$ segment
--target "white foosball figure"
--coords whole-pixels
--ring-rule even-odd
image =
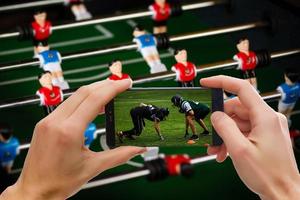
[[[40,63],[40,67],[43,68],[44,71],[50,71],[52,75],[52,81],[53,85],[60,87],[63,90],[68,89],[70,88],[68,83],[64,80],[63,73],[61,66],[61,56],[59,52],[55,50],[50,50],[49,47],[38,46],[37,51],[38,49],[38,53],[36,57],[39,59]]]
[[[133,33],[134,39],[133,41],[138,44],[138,51],[140,52],[150,68],[150,72],[151,74],[168,71],[165,65],[161,62],[159,54],[157,48],[156,40],[154,36],[153,35],[146,32],[140,25],[136,26]]]
[[[75,19],[76,21],[87,20],[92,18],[92,14],[88,11],[84,3],[84,0],[65,0],[65,5],[66,5],[70,6],[71,10],[75,17]]]

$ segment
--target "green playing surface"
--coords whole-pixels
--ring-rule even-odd
[[[220,165],[213,161],[205,163],[196,167],[196,174],[194,178],[188,180],[178,177],[155,183],[149,183],[143,178],[82,191],[72,199],[145,199],[182,199],[186,198],[211,199],[224,198],[237,199],[256,199],[254,195],[242,184],[234,170],[231,161],[229,160]],[[61,31],[55,31],[49,42],[52,49],[58,50],[62,54],[103,47],[132,41],[132,28],[127,21],[116,22],[70,29]],[[124,72],[130,74],[134,78],[149,74],[149,68],[137,51],[126,51],[117,53],[95,56],[63,62],[62,66],[64,71],[65,78],[70,84],[71,88],[76,88],[86,84],[105,79],[108,75],[106,63],[116,58],[122,59]],[[173,43],[172,46],[187,48],[189,60],[200,66],[204,64],[225,60],[230,58],[237,52],[229,35],[202,38]],[[0,73],[0,100],[25,96],[34,95],[39,86],[37,76],[41,71],[36,65],[22,69]],[[13,127],[16,135],[22,143],[29,143],[35,125],[43,116],[42,108],[37,105],[31,105],[12,109],[0,110],[0,120],[10,123]],[[14,39],[0,40],[0,63],[11,62],[32,58],[33,52],[31,42],[19,42]],[[190,12],[169,21],[169,35],[174,35],[203,30],[210,28]],[[259,88],[261,92],[273,91],[279,83],[283,82],[282,69],[269,67],[264,69],[257,69]],[[162,150],[168,153],[188,153],[195,155],[206,151],[195,147],[175,149],[169,147]],[[204,72],[198,75],[197,80],[203,77],[219,74],[228,74],[239,77],[239,73],[235,69]],[[160,53],[163,62],[169,70],[175,62],[172,55],[169,51],[165,50]],[[144,84],[139,86],[176,86],[175,80],[169,80]],[[152,22],[149,18],[133,20],[142,24],[150,31]],[[16,161],[15,169],[21,168],[27,151],[23,151]],[[126,165],[104,173],[109,174],[121,171],[130,168]],[[104,118],[99,116],[95,122],[100,127],[104,127]],[[97,140],[92,144],[92,149],[99,150],[99,141]],[[292,120],[299,122],[299,117],[295,115]],[[276,106],[276,101],[271,105]]]

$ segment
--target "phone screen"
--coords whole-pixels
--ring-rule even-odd
[[[106,110],[107,116],[107,144],[112,147],[125,145],[142,146],[157,146],[161,147],[172,146],[176,147],[187,146],[204,146],[213,144],[212,136],[215,135],[210,119],[211,112],[217,110],[223,110],[223,104],[218,101],[219,97],[223,103],[222,92],[214,92],[216,90],[199,88],[136,88],[127,91],[119,95],[107,106]]]

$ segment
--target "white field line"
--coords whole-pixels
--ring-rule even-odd
[[[137,24],[138,23],[133,20],[127,20],[126,22],[130,27],[134,28]]]
[[[103,64],[101,65],[97,65],[88,67],[84,67],[79,69],[69,70],[64,71],[64,75],[68,75],[80,73],[84,72],[95,71],[101,69],[107,68],[107,64]],[[109,75],[109,74],[107,71],[102,74],[98,74],[94,76],[90,77],[74,79],[65,79],[70,83],[74,83],[90,81],[96,80],[100,80],[100,79]],[[16,84],[33,81],[37,81],[37,76],[30,76],[32,77],[20,78],[22,79],[17,79],[1,82],[0,81],[0,86],[4,86],[9,85]],[[137,58],[128,60],[122,62],[124,66],[125,65],[134,64],[139,63],[144,61],[144,59],[142,58]],[[169,53],[165,53],[160,56],[162,58],[167,58],[173,56]]]
[[[93,27],[96,28],[102,34],[101,36],[97,36],[80,39],[77,39],[63,42],[59,42],[51,44],[51,48],[63,47],[68,46],[80,44],[91,42],[99,41],[109,39],[114,37],[114,35],[109,31],[101,25],[97,25]],[[27,48],[22,48],[11,50],[6,51],[2,51],[0,52],[0,56],[12,55],[15,54],[33,51],[33,47],[25,47]]]

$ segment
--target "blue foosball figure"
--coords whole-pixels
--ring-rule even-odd
[[[85,139],[84,143],[86,147],[89,147],[91,144],[96,138],[97,137],[96,132],[97,129],[95,124],[94,123],[90,123],[86,130],[84,134]]]
[[[19,153],[19,148],[20,144],[17,138],[13,136],[13,131],[11,127],[7,124],[1,123],[0,126],[0,164],[3,169],[8,173],[10,173],[15,159]]]

